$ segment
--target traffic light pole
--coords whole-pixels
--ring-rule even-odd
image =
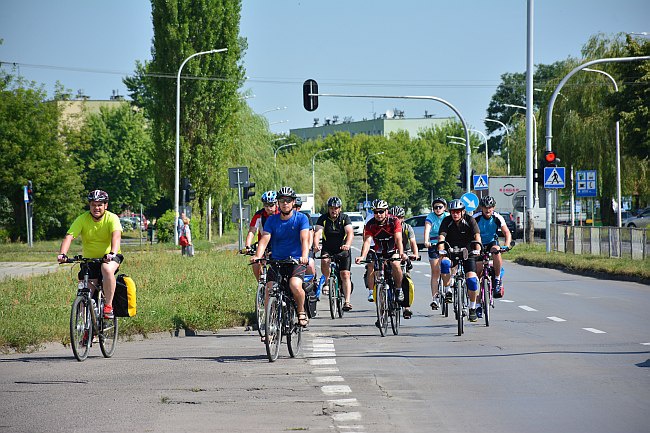
[[[240,170],[237,170],[237,175],[238,195],[239,217],[239,229],[238,242],[239,250],[243,250],[243,217],[242,194],[242,183],[240,177]]]

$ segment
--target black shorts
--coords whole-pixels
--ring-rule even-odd
[[[344,251],[338,250],[337,252],[333,252],[325,250],[323,252],[333,257],[336,254],[340,254],[340,256],[336,258],[330,258],[330,260],[335,260],[339,267],[339,271],[350,271],[351,267],[351,256],[350,251]]]
[[[272,266],[268,268],[267,275],[267,280],[277,282],[281,281],[283,275],[287,275],[290,277],[299,277],[304,283],[304,278],[307,266],[302,264],[284,264],[279,266]]]
[[[101,281],[102,279],[101,267],[102,263],[96,263],[88,263],[89,269],[89,279],[95,279]],[[123,262],[124,258],[122,254],[116,254],[116,260],[120,264]],[[84,275],[81,269],[78,274],[78,280],[84,280]],[[115,272],[116,275],[119,270],[119,267]]]

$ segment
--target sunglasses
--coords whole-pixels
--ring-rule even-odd
[[[264,207],[271,208],[271,207],[275,207],[277,205],[274,203],[268,203],[264,204]]]
[[[375,210],[374,213],[379,214],[383,214],[387,211],[385,210]]]
[[[294,200],[290,198],[281,198],[277,200],[279,201],[277,202],[286,204],[288,203],[292,203]]]
[[[452,210],[449,212],[454,213],[462,213],[462,210]]]
[[[440,205],[436,205],[435,207],[434,205],[434,209],[444,209],[444,206]]]

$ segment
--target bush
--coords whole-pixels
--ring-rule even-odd
[[[173,242],[174,232],[174,226],[176,223],[175,211],[171,209],[167,211],[157,220],[155,229],[158,242]]]

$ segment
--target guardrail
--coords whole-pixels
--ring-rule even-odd
[[[649,240],[646,229],[626,227],[594,227],[551,224],[551,250],[575,254],[587,254],[618,258],[625,258],[635,260],[642,260],[648,257],[650,250]]]

